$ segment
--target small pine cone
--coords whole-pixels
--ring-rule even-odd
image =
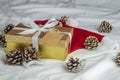
[[[119,66],[120,66],[120,54],[119,52],[115,59],[115,63]]]
[[[29,62],[33,60],[38,60],[38,55],[39,57],[37,50],[34,48],[29,46],[29,47],[24,48],[23,56],[23,60],[26,62]]]
[[[60,20],[65,21],[67,21],[69,17],[70,16],[62,16],[60,19]]]
[[[13,50],[9,51],[9,52],[10,53],[6,54],[6,63],[10,65],[21,65],[22,63],[22,53],[18,50]]]
[[[5,36],[4,35],[0,35],[0,47],[6,47],[6,43]]]
[[[86,49],[91,50],[93,50],[97,48],[99,43],[98,39],[96,37],[92,36],[88,36],[85,41],[84,45]]]
[[[66,64],[66,67],[67,71],[77,73],[75,72],[80,72],[78,71],[82,70],[83,66],[82,61],[81,62],[78,58],[74,58],[72,56]]]
[[[102,21],[104,22],[101,22],[101,24],[99,28],[99,32],[104,32],[108,33],[112,31],[113,27],[112,26],[109,22],[106,21]]]
[[[10,31],[10,30],[14,28],[14,25],[12,24],[8,24],[4,30],[4,33],[6,33]]]
[[[39,27],[43,27],[43,25],[41,24],[39,24]]]

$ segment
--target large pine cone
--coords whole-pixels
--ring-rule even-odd
[[[18,65],[22,64],[22,53],[18,50],[12,50],[7,54],[6,55],[6,63],[10,65]]]
[[[88,36],[85,41],[84,45],[86,49],[91,50],[93,50],[97,48],[99,43],[98,39],[96,37],[92,36]]]
[[[70,16],[62,16],[60,19],[60,20],[65,21],[67,21],[69,17]]]
[[[29,47],[31,46],[24,48],[23,57],[23,58],[25,62],[29,62],[33,60],[38,60],[39,56],[38,52],[37,51],[34,47]]]
[[[5,36],[4,35],[0,35],[0,47],[6,47],[6,43]]]
[[[8,32],[15,27],[13,24],[8,24],[4,30],[4,33],[7,33]]]
[[[119,52],[115,59],[115,63],[119,66],[120,66],[120,54]]]
[[[66,67],[67,71],[72,72],[79,72],[83,67],[83,65],[82,60],[81,62],[78,58],[74,58],[72,56],[66,64]]]
[[[108,33],[112,31],[113,27],[112,26],[109,22],[106,21],[102,21],[104,22],[101,22],[101,24],[99,28],[99,32],[104,32]]]

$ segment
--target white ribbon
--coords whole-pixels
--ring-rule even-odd
[[[52,18],[49,20],[48,21],[43,27],[40,27],[34,23],[35,22],[30,19],[27,18],[23,19],[23,21],[25,25],[30,25],[27,27],[31,27],[28,29],[29,28],[24,28],[16,27],[12,29],[23,30],[25,30],[19,33],[16,34],[25,35],[36,33],[32,36],[32,43],[33,47],[35,47],[38,52],[38,38],[41,33],[42,32],[46,32],[52,27],[54,27],[60,23],[54,18]],[[70,43],[71,42],[71,38],[72,38],[71,34],[67,32],[59,32],[61,33],[69,35],[70,39]],[[31,24],[28,24],[29,23]]]
[[[39,37],[39,35],[41,34],[41,32],[47,32],[51,27],[55,27],[56,25],[60,23],[56,19],[53,18],[49,20],[48,21],[43,27],[40,28],[38,25],[35,24],[34,21],[32,21],[31,19],[28,19],[28,18],[27,19],[23,19],[24,22],[25,22],[26,25],[28,25],[28,23],[30,23],[30,26],[29,27],[30,27],[30,29],[27,28],[19,28],[19,27],[16,27],[12,29],[17,29],[17,30],[25,30],[19,33],[16,33],[21,35],[28,35],[28,34],[33,34],[34,32],[35,34],[32,36],[32,45],[33,45],[33,47],[35,47],[38,50],[38,37]],[[36,33],[35,32],[36,32]]]

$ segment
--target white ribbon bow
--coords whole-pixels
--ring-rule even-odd
[[[29,27],[30,27],[30,29],[26,29],[26,28],[19,28],[19,27],[15,27],[14,29],[17,29],[17,30],[24,30],[23,32],[20,32],[20,33],[16,33],[21,35],[28,35],[29,34],[32,34],[35,33],[34,35],[32,36],[32,45],[33,45],[33,47],[35,47],[38,50],[38,38],[41,33],[41,32],[47,32],[51,27],[55,27],[59,22],[56,19],[53,18],[52,19],[48,20],[48,22],[43,27],[40,27],[34,23],[34,21],[31,20],[31,19],[23,19],[24,22],[25,22],[25,24],[27,24],[28,25],[28,23],[30,23],[30,26]],[[36,33],[35,32],[36,32]]]

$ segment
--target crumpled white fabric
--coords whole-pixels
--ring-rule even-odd
[[[0,48],[0,79],[3,80],[89,80],[116,80],[120,80],[119,72],[120,68],[117,67],[113,61],[116,55],[120,50],[119,48],[120,44],[120,40],[119,35],[120,35],[119,31],[120,27],[119,28],[120,20],[119,22],[120,17],[119,4],[119,0],[113,2],[112,0],[100,0],[94,1],[89,3],[89,0],[84,1],[82,0],[71,0],[73,1],[68,0],[62,1],[64,0],[58,0],[61,2],[57,2],[54,0],[49,3],[45,4],[41,4],[48,0],[41,1],[35,0],[22,0],[16,1],[18,0],[13,0],[12,3],[6,0],[2,1],[0,1],[0,18],[0,26],[0,30],[4,28],[5,24],[12,22],[16,24],[22,21],[20,20],[26,17],[34,20],[39,19],[44,19],[52,17],[60,18],[61,16],[66,15],[71,17],[79,23],[79,24],[73,23],[75,24],[70,24],[72,25],[89,30],[99,33],[97,30],[99,26],[101,21],[106,20],[110,22],[113,26],[113,29],[111,33],[100,33],[105,35],[105,37],[101,43],[98,49],[94,51],[82,50],[78,50],[74,52],[70,55],[68,56],[76,56],[80,58],[81,60],[85,60],[85,66],[81,72],[77,73],[70,73],[65,70],[65,63],[67,60],[65,62],[63,61],[44,59],[40,59],[39,61],[35,61],[28,63],[23,66],[11,66],[4,64],[5,54],[4,49]],[[70,2],[68,3],[65,2]]]
[[[76,56],[80,58],[81,60],[85,60],[84,66],[85,64],[85,66],[81,72],[77,73],[70,73],[65,70],[65,63],[67,60],[65,62],[63,61],[47,59],[41,59],[37,61],[32,61],[28,63],[24,63],[23,66],[10,66],[6,65],[2,62],[1,66],[3,67],[1,68],[0,66],[0,70],[2,69],[2,71],[6,70],[6,72],[2,73],[1,74],[0,79],[8,80],[9,78],[13,77],[13,79],[18,80],[36,80],[57,80],[55,79],[61,80],[65,80],[63,79],[70,80],[86,80],[90,79],[95,80],[100,80],[104,78],[105,76],[109,76],[107,74],[108,70],[110,73],[112,69],[113,71],[115,67],[116,69],[117,67],[114,62],[114,57],[110,55],[115,55],[117,53],[119,46],[116,46],[116,44],[112,44],[114,43],[110,40],[108,39],[103,39],[103,40],[98,50],[92,51],[83,50],[79,50],[75,52],[72,53],[72,56]],[[109,45],[106,45],[106,42],[109,42]],[[11,75],[10,72],[13,71],[13,72]],[[108,51],[111,49],[112,52]],[[7,70],[5,69],[8,68]],[[14,67],[14,71],[13,69]],[[113,46],[110,46],[111,45]],[[104,50],[106,51],[103,51]],[[4,52],[3,53],[4,55]],[[5,74],[7,75],[4,75]],[[18,76],[15,76],[16,75]],[[99,76],[99,79],[98,78]]]

